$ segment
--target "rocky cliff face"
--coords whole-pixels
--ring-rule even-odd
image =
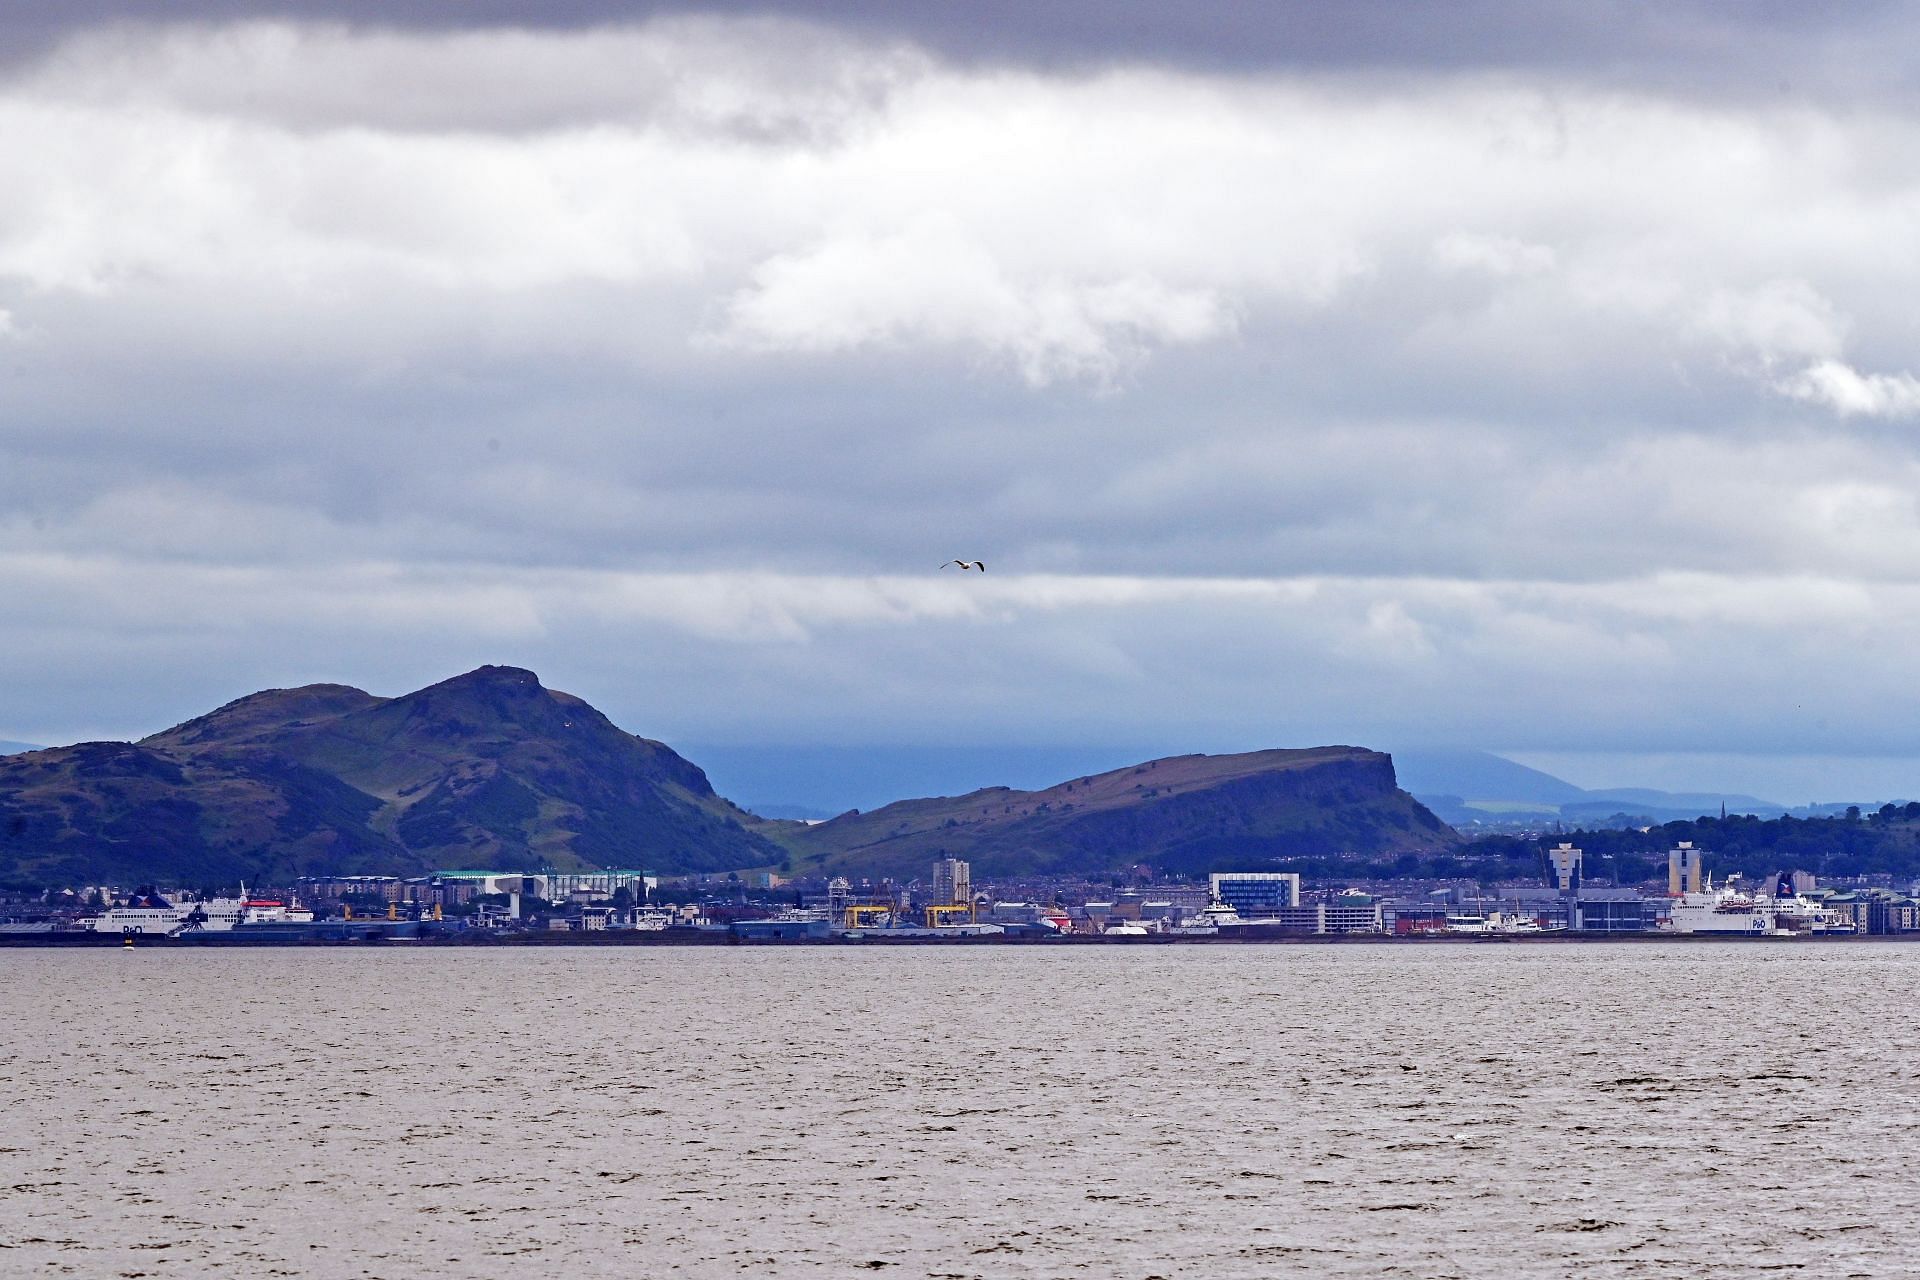
[[[533,672],[487,666],[403,697],[387,699],[335,684],[257,693],[135,744],[97,743],[0,758],[0,876],[65,881],[165,879],[216,882],[314,873],[416,873],[457,864],[517,869],[643,864],[661,870],[719,870],[777,863],[783,852],[745,825],[752,819],[715,794],[702,771],[661,744],[624,733],[583,700],[544,688]]]
[[[1232,860],[1255,863],[1276,857],[1354,852],[1372,855],[1449,847],[1459,836],[1396,785],[1390,756],[1358,748],[1329,747],[1227,755],[1174,757],[1069,781],[1036,793],[992,788],[962,796],[905,801],[809,827],[783,823],[768,831],[791,850],[796,870],[924,876],[931,860],[949,856],[969,859],[977,876],[1098,871],[1140,863],[1191,875]]]

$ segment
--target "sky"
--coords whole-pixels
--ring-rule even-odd
[[[1139,3],[550,4],[73,0],[0,14],[0,738],[47,743],[146,734],[252,690],[328,680],[394,695],[489,661],[529,667],[643,735],[714,748],[1056,750],[1087,758],[1322,744],[1487,747],[1590,784],[1745,790],[1787,801],[1918,792],[1920,631],[1920,135],[1915,13],[1904,5]]]

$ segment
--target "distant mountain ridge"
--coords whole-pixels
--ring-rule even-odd
[[[169,877],[194,882],[279,879],[310,872],[415,874],[451,865],[527,869],[628,865],[643,858],[665,870],[721,870],[779,863],[784,851],[747,827],[752,818],[713,792],[702,771],[660,743],[626,734],[580,698],[544,688],[530,670],[488,666],[398,698],[383,698],[343,685],[316,685],[253,694],[136,743],[88,743],[0,758],[0,875],[77,882]]]
[[[1728,812],[1770,817],[1789,812],[1788,806],[1742,794],[1709,792],[1670,792],[1649,788],[1585,789],[1546,773],[1484,751],[1465,749],[1397,750],[1395,757],[1405,787],[1449,822],[1459,824],[1488,819],[1539,816],[1574,822],[1603,820],[1621,812],[1662,821],[1688,819],[1716,812],[1724,805]]]

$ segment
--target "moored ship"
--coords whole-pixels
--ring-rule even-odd
[[[190,932],[223,932],[250,925],[267,924],[311,924],[315,918],[313,912],[295,903],[249,896],[243,884],[240,896],[197,899],[178,894],[172,901],[156,892],[132,895],[125,904],[109,908],[91,920],[92,932],[118,934],[154,934],[179,937]]]
[[[293,901],[248,896],[243,885],[240,896],[194,899],[181,894],[170,900],[157,893],[139,894],[93,918],[88,926],[92,932],[128,936],[158,936],[187,942],[246,944],[316,941],[372,941],[416,939],[420,934],[419,921],[387,918],[317,920],[313,911]]]
[[[1854,933],[1852,920],[1814,900],[1801,896],[1772,896],[1742,891],[1735,880],[1727,882],[1719,891],[1687,892],[1673,897],[1662,928],[1676,934],[1713,934],[1746,936],[1779,937]]]

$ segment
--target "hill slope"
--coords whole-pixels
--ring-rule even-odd
[[[750,818],[714,793],[703,772],[661,744],[624,733],[583,700],[542,687],[534,673],[509,667],[486,667],[391,700],[336,684],[257,693],[135,744],[95,743],[0,758],[0,876],[58,881],[277,879],[308,872],[416,873],[456,864],[516,869],[644,864],[663,870],[715,870],[777,863],[782,851],[744,825]]]
[[[1163,759],[1073,780],[1038,792],[988,788],[960,796],[901,801],[868,813],[851,813],[817,825],[769,824],[763,829],[793,852],[791,866],[800,873],[863,873],[923,878],[931,861],[949,855],[971,861],[976,877],[1098,871],[1140,863],[1192,875],[1234,860],[1246,864],[1284,856],[1355,851],[1371,855],[1451,846],[1457,834],[1396,785],[1392,761],[1386,754],[1348,746],[1216,756],[1194,755]]]

